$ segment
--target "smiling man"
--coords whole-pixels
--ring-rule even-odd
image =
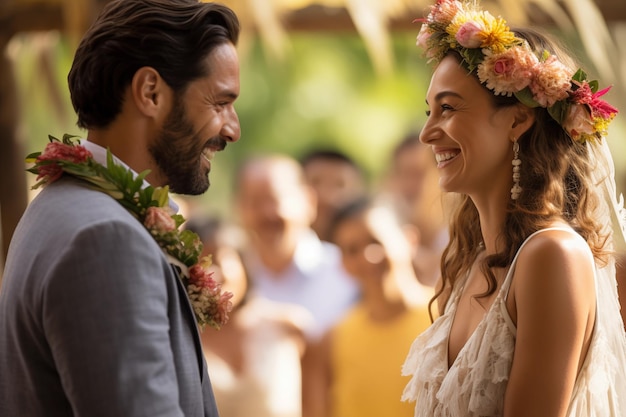
[[[217,417],[218,414],[200,344],[194,312],[176,267],[172,267],[161,242],[124,206],[110,196],[70,173],[49,184],[29,206],[16,230],[9,250],[0,297],[0,416],[38,417],[43,416],[118,416]],[[181,194],[200,194],[208,190],[212,157],[240,136],[240,125],[233,105],[239,94],[239,66],[236,48],[240,22],[232,11],[222,5],[185,0],[117,0],[108,4],[80,43],[68,78],[72,101],[78,117],[78,126],[87,130],[86,139],[81,144],[96,163],[106,164],[106,150],[110,150],[116,162],[136,174],[149,169],[144,186],[164,187]]]

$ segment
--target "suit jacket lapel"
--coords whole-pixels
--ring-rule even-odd
[[[177,266],[170,264],[175,275],[175,279],[180,299],[181,297],[181,304],[190,326],[196,350],[198,365],[201,381],[203,380],[203,368],[204,362],[203,355],[203,351],[198,328],[194,312],[188,297],[186,289],[180,277],[180,271]]]

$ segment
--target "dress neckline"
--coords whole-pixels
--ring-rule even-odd
[[[518,249],[513,260],[509,266],[504,280],[498,290],[498,294],[489,308],[472,333],[467,339],[452,362],[450,362],[450,338],[452,329],[456,316],[459,300],[462,295],[470,273],[471,269],[467,271],[461,283],[453,293],[454,297],[450,311],[445,313],[450,315],[449,321],[450,321],[445,342],[446,356],[446,364],[448,372],[455,365],[459,358],[469,346],[477,333],[485,324],[497,305],[501,305],[502,314],[513,334],[517,332],[514,324],[506,307],[506,302],[509,292],[516,263],[519,255],[524,246],[529,242],[531,238],[538,234],[546,231],[557,230],[567,231],[575,234],[580,237],[572,228],[564,226],[554,226],[535,231],[524,240]]]

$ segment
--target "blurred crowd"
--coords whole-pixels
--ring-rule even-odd
[[[428,305],[438,276],[440,258],[448,237],[434,158],[428,149],[414,132],[399,141],[388,157],[381,178],[370,178],[352,156],[337,149],[315,148],[298,158],[284,154],[259,154],[246,159],[236,168],[232,215],[227,218],[195,209],[185,226],[201,235],[205,254],[211,254],[214,276],[234,297],[230,321],[221,330],[205,329],[201,338],[221,417],[324,417],[413,416],[412,405],[399,401],[407,380],[399,371],[414,338],[431,324]]]

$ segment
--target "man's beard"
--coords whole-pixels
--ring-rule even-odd
[[[208,178],[209,170],[205,169],[201,162],[203,149],[207,142],[194,133],[193,125],[187,118],[186,110],[180,96],[176,93],[172,109],[166,119],[159,135],[155,142],[149,148],[149,152],[166,178],[171,191],[178,194],[197,195],[204,193],[209,187],[210,183]],[[211,142],[216,143],[219,149],[224,149],[226,142],[221,138],[212,138]]]

